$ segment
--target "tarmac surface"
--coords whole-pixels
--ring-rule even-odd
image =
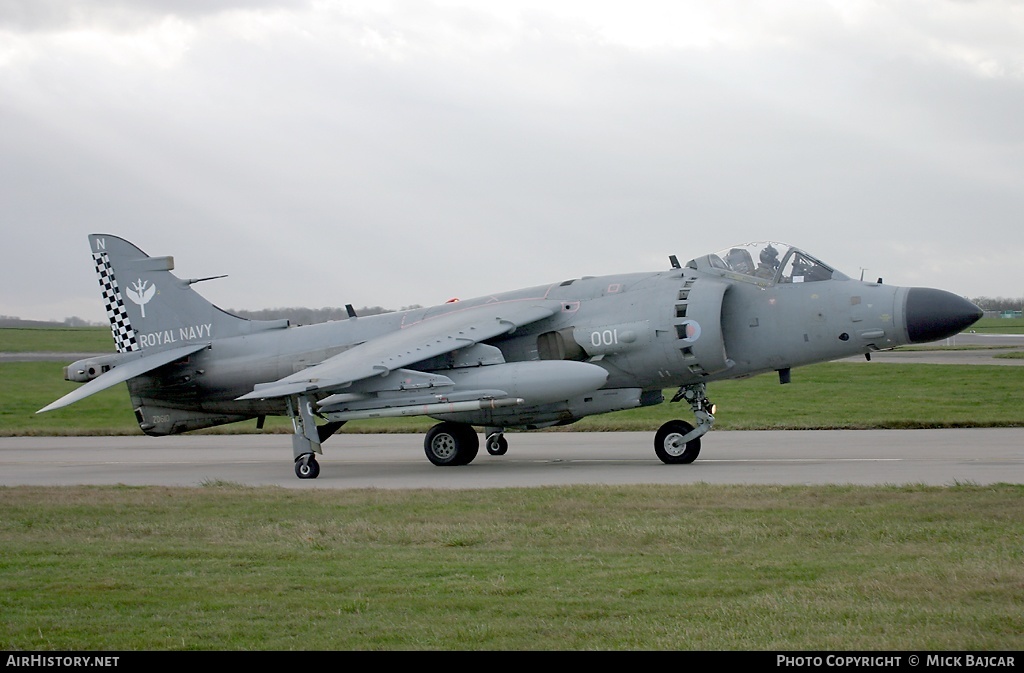
[[[420,434],[338,434],[325,443],[319,478],[301,481],[294,475],[289,435],[191,435],[168,437],[0,437],[0,485],[126,485],[199,486],[220,481],[252,486],[276,486],[301,489],[412,488],[479,489],[587,484],[778,484],[935,485],[1012,483],[1024,485],[1024,428],[806,431],[713,431],[703,438],[701,456],[691,465],[664,465],[653,454],[653,433],[532,432],[506,434],[511,448],[505,456],[491,456],[484,451],[468,466],[436,468],[425,457]]]

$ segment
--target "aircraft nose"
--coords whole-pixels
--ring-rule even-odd
[[[984,316],[983,311],[971,302],[955,294],[942,290],[927,288],[910,288],[907,294],[905,316],[910,343],[922,343],[935,341],[955,335]]]

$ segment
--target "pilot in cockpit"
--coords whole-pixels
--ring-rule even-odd
[[[755,274],[757,277],[769,280],[773,279],[780,265],[779,254],[776,248],[769,243],[761,252],[759,258],[759,263]]]
[[[752,259],[750,255],[746,250],[738,248],[732,248],[726,256],[726,264],[734,271],[746,275],[754,275],[754,269]]]

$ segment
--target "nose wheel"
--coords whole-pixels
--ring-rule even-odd
[[[666,423],[660,428],[656,435],[654,444],[656,454],[661,461],[667,464],[690,464],[698,457],[701,446],[700,438],[683,441],[685,437],[694,430],[694,426],[683,420],[674,420]]]

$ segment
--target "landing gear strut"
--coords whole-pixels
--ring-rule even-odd
[[[696,427],[685,421],[673,420],[666,423],[659,429],[655,437],[655,451],[658,458],[667,464],[688,464],[693,462],[699,454],[701,446],[700,438],[710,430],[714,422],[714,406],[707,398],[705,384],[694,384],[681,387],[671,401],[676,402],[684,399],[689,403],[697,421]]]
[[[332,421],[317,427],[314,410],[314,398],[304,395],[287,399],[287,411],[292,421],[294,432],[292,436],[296,476],[302,479],[316,479],[321,470],[314,454],[322,453],[321,443],[331,436],[343,425],[345,421]]]

